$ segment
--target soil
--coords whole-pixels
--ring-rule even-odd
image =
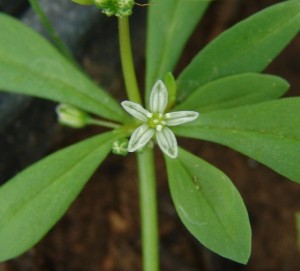
[[[228,148],[210,143],[184,139],[178,143],[221,169],[232,179],[243,197],[248,210],[253,231],[253,246],[252,255],[247,265],[241,265],[216,255],[197,242],[188,232],[177,217],[168,189],[164,162],[160,152],[156,150],[157,175],[158,181],[159,223],[161,270],[168,271],[236,271],[240,270],[251,271],[300,271],[300,252],[297,246],[297,238],[295,224],[295,212],[300,211],[300,186],[279,175],[262,165]],[[101,166],[63,218],[38,245],[17,259],[0,264],[0,271],[136,271],[141,270],[141,249],[139,219],[139,201],[134,154],[125,157],[111,155]],[[124,99],[122,80],[118,52],[115,20],[106,20],[105,33],[96,33],[97,25],[86,41],[85,51],[81,56],[81,62],[93,79],[107,89],[120,100]],[[225,0],[214,2],[211,6],[186,47],[184,54],[176,70],[177,74],[199,49],[221,32],[236,22],[271,4],[278,2],[273,0],[267,1],[254,0],[250,1]],[[267,70],[268,73],[279,75],[287,79],[291,84],[289,95],[299,95],[297,88],[300,84],[300,46],[298,36]],[[139,79],[143,78],[144,60],[144,44],[145,8],[139,8],[132,25],[133,42]],[[90,127],[84,130],[73,131],[55,126],[55,145],[50,152],[102,131],[100,128]],[[39,101],[37,103],[41,108],[45,104],[49,106],[49,102]]]

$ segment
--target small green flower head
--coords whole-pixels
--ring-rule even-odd
[[[72,0],[72,1],[81,5],[94,5],[95,3],[94,2],[96,1],[92,0]]]
[[[72,0],[72,1],[81,5],[94,5],[98,8],[102,10],[102,14],[103,13],[110,17],[110,16],[114,16],[121,17],[129,16],[132,14],[132,10],[135,3],[134,0]]]
[[[113,16],[122,17],[129,16],[132,14],[132,10],[135,3],[134,0],[95,0],[95,4],[98,8],[102,9],[102,13],[106,14],[108,16]]]
[[[88,123],[89,119],[89,115],[85,112],[73,106],[65,104],[61,104],[56,107],[56,112],[58,116],[58,120],[60,124],[74,128],[81,128],[85,127]]]

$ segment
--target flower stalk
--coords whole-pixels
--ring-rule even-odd
[[[158,229],[157,206],[156,180],[155,176],[154,159],[153,148],[146,148],[142,151],[137,153],[138,170],[139,178],[140,211],[141,223],[142,241],[143,271],[159,271],[159,246]]]
[[[123,73],[126,89],[129,100],[141,104],[141,99],[135,73],[131,47],[129,27],[129,21],[128,17],[119,17],[118,19],[119,33],[120,53]]]
[[[158,249],[159,245],[158,236],[157,207],[155,170],[154,165],[154,156],[152,148],[146,148],[142,151],[137,153],[138,172],[139,180],[140,209],[142,240],[143,271],[159,271],[159,253]],[[141,104],[141,99],[136,78],[133,61],[131,48],[128,17],[119,17],[119,34],[121,59],[123,74],[128,98],[133,102]]]

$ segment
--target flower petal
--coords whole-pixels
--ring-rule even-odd
[[[163,82],[164,81],[158,80],[153,87],[150,96],[150,111],[153,113],[164,113],[164,111],[166,108],[168,101],[168,95],[167,88]]]
[[[174,126],[178,125],[195,120],[199,115],[199,113],[194,111],[180,111],[176,112],[173,112],[165,114],[165,119],[166,125],[170,126]]]
[[[178,154],[177,140],[174,134],[169,128],[165,127],[160,132],[156,132],[156,136],[157,142],[161,150],[170,157],[172,158],[176,158]]]
[[[155,130],[151,128],[146,124],[142,124],[144,125],[139,126],[132,134],[128,144],[128,150],[129,152],[133,152],[145,146],[150,140],[154,134],[155,132]]]
[[[139,104],[129,101],[123,101],[121,104],[124,109],[130,114],[136,118],[140,120],[145,122],[148,121],[148,118],[151,118],[153,114],[148,111],[145,109]]]

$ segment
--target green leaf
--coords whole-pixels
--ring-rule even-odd
[[[15,177],[9,181],[0,188],[0,261],[4,261],[20,255],[37,243],[62,216],[67,210],[72,202],[80,192],[87,181],[99,165],[107,155],[111,149],[113,141],[120,138],[121,134],[116,132],[109,132],[86,140],[54,153],[26,169]]]
[[[199,88],[194,92],[185,100],[174,109],[174,111],[187,110],[193,110],[201,113],[225,109],[233,107],[239,107],[244,105],[253,104],[269,100],[275,99],[281,96],[285,93],[289,86],[287,82],[279,77],[269,75],[265,75],[250,73],[245,73],[226,77],[213,81]]]
[[[149,6],[148,22],[147,43],[146,84],[146,99],[148,99],[150,91],[156,80],[163,79],[163,76],[168,72],[172,71],[177,62],[185,44],[211,0],[199,0],[188,1],[184,0],[157,0],[154,4]]]
[[[105,118],[117,121],[121,121],[127,117],[119,105],[106,92],[99,88],[90,80],[70,63],[49,43],[42,37],[15,19],[4,14],[0,14],[0,23],[1,27],[0,36],[0,89],[21,94],[30,95],[72,105]]]
[[[290,0],[273,6],[262,11],[237,24],[224,32],[213,41],[206,46],[193,60],[180,75],[178,79],[178,101],[184,100],[184,99],[202,85],[219,78],[229,75],[247,72],[260,72],[276,57],[298,32],[300,28],[300,0]]]
[[[206,247],[224,257],[242,263],[247,263],[251,252],[251,229],[247,212],[242,199],[234,186],[228,177],[218,169],[199,158],[181,149],[179,149],[179,159],[173,159],[166,157],[170,191],[178,214],[183,223],[192,234]]]
[[[287,177],[296,182],[300,182],[300,169],[299,165],[300,157],[300,98],[287,98],[231,109],[211,112],[200,115],[198,119],[191,123],[181,126],[177,126],[173,128],[174,132],[178,135],[202,139],[222,144],[238,151],[268,166],[277,172]]]

